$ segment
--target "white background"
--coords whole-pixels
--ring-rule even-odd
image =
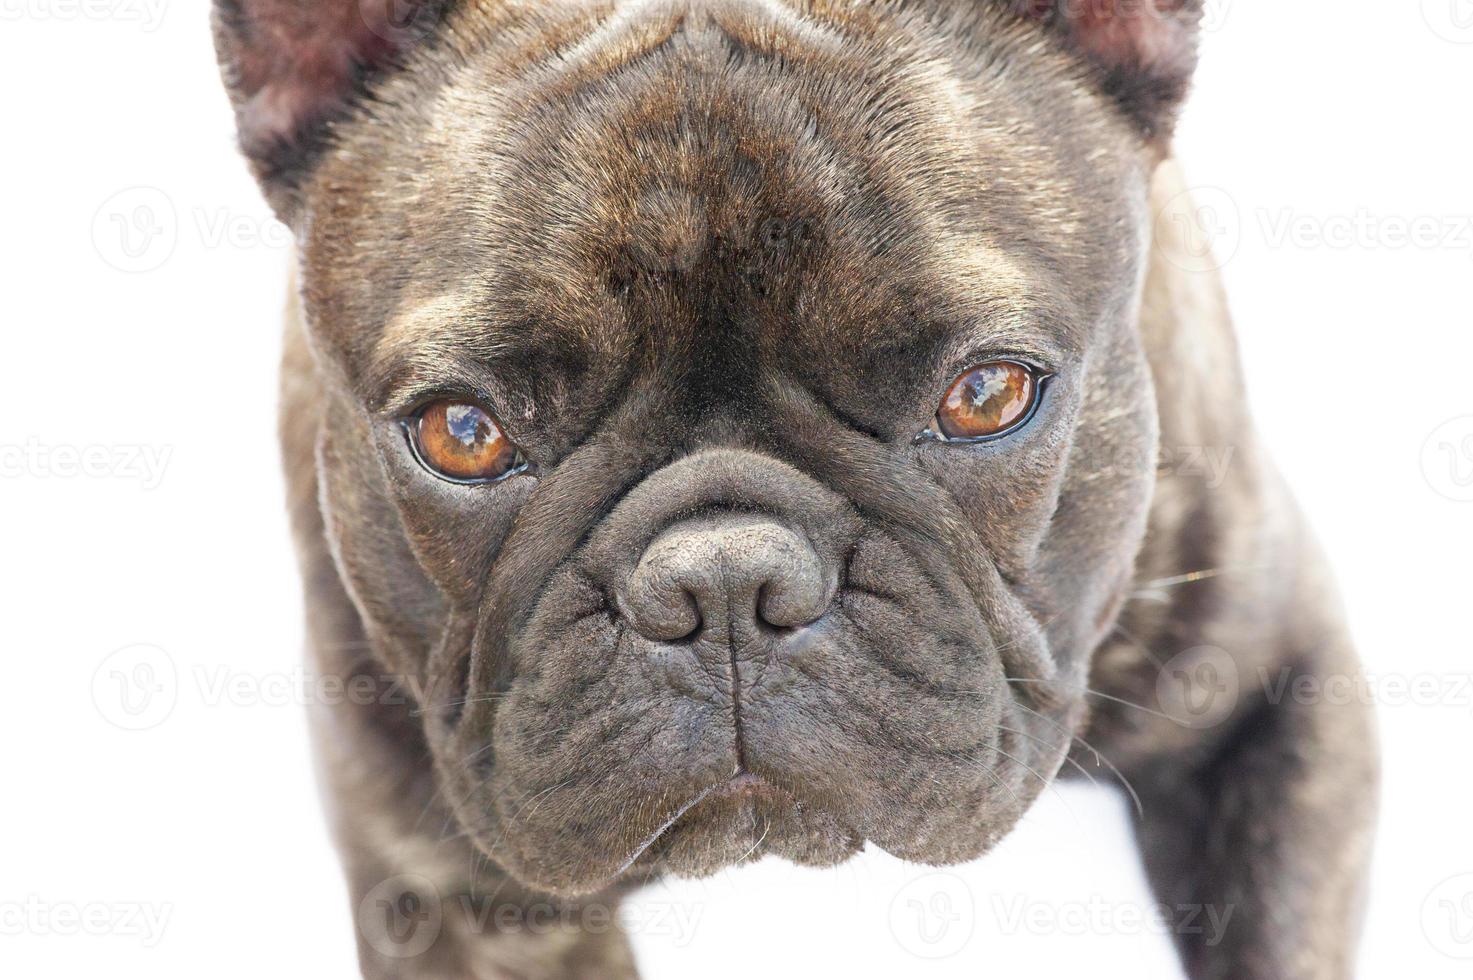
[[[302,716],[298,585],[282,511],[274,435],[275,369],[287,247],[238,159],[199,0],[0,0],[0,324],[0,444],[8,448],[0,492],[5,796],[0,815],[0,974],[16,977],[353,976],[350,915],[315,797]],[[1465,978],[1473,969],[1473,781],[1469,777],[1473,519],[1473,149],[1467,100],[1473,85],[1473,1],[1295,0],[1294,4],[1222,0],[1212,4],[1203,73],[1181,133],[1180,152],[1207,205],[1240,329],[1257,419],[1338,567],[1357,637],[1377,687],[1386,762],[1385,800],[1364,953],[1365,977]],[[1115,797],[1068,786],[1051,793],[995,855],[941,879],[880,856],[821,873],[768,862],[705,882],[657,887],[638,905],[638,951],[650,977],[843,976],[1178,977],[1167,939],[1138,921],[1151,904]],[[152,666],[166,689],[133,732],[108,684]],[[134,222],[162,232],[130,257],[117,221]],[[66,475],[69,453],[90,447],[90,475]],[[1421,695],[1398,696],[1396,682],[1431,684]],[[1409,221],[1436,239],[1404,243]],[[923,936],[915,900],[934,917]]]

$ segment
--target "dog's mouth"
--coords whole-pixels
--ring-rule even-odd
[[[926,565],[886,534],[847,532],[836,544],[785,523],[744,514],[682,519],[648,545],[625,541],[623,524],[587,546],[579,564],[564,565],[543,588],[529,619],[499,650],[482,650],[482,673],[468,680],[467,708],[438,753],[448,764],[461,820],[487,855],[529,886],[560,894],[587,894],[620,880],[665,873],[696,878],[769,855],[807,866],[833,866],[871,844],[901,858],[941,863],[974,858],[1011,825],[1036,790],[1024,775],[1050,767],[1053,741],[1016,743],[1000,726],[1029,730],[1029,720],[1005,716],[1010,697],[996,627],[940,560]],[[508,681],[493,671],[498,663],[517,667]]]
[[[625,873],[666,872],[689,877],[703,877],[724,868],[754,861],[771,853],[801,864],[823,866],[839,863],[863,848],[863,837],[830,814],[764,776],[741,769],[733,776],[704,790],[680,808],[627,860]]]

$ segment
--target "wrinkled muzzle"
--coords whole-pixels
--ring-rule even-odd
[[[986,848],[1038,790],[1009,758],[1036,769],[1056,767],[1068,738],[1021,741],[1002,722],[1011,703],[994,632],[941,549],[906,543],[839,494],[781,461],[749,452],[717,449],[696,454],[659,470],[637,485],[551,573],[522,624],[501,648],[506,663],[473,663],[463,712],[441,754],[459,817],[489,856],[529,884],[562,894],[594,891],[634,868],[701,874],[768,852],[813,865],[841,861],[869,840],[902,857],[933,862],[964,860]]]

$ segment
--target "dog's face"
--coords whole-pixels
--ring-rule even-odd
[[[975,857],[1008,830],[1060,764],[1079,718],[1089,655],[1125,597],[1151,494],[1156,434],[1152,384],[1133,324],[1143,269],[1146,183],[1178,77],[1138,51],[1144,37],[1189,43],[1190,12],[1164,11],[1102,40],[1092,20],[1042,24],[1001,4],[693,3],[465,3],[396,26],[373,1],[303,28],[267,0],[223,4],[218,28],[254,163],[301,238],[304,310],[325,400],[318,466],[332,550],[382,659],[434,682],[422,714],[439,778],[462,826],[489,856],[527,883],[566,894],[596,889],[634,869],[702,873],[769,852],[807,863],[836,862],[870,841],[903,858],[936,863]],[[298,44],[295,70],[251,47],[265,36]],[[341,79],[368,75],[371,97],[353,97]]]

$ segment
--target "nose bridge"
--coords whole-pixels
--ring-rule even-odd
[[[620,596],[623,613],[639,632],[652,640],[673,641],[701,636],[733,642],[758,629],[786,630],[806,625],[821,617],[831,602],[838,578],[801,534],[770,519],[753,515],[730,514],[679,523],[660,534],[642,555]]]
[[[647,476],[629,492],[588,541],[579,557],[579,565],[592,577],[611,588],[618,586],[664,534],[676,525],[692,523],[692,515],[762,517],[802,536],[825,561],[837,561],[848,551],[859,531],[858,517],[844,498],[784,461],[747,449],[713,448],[692,453]]]

